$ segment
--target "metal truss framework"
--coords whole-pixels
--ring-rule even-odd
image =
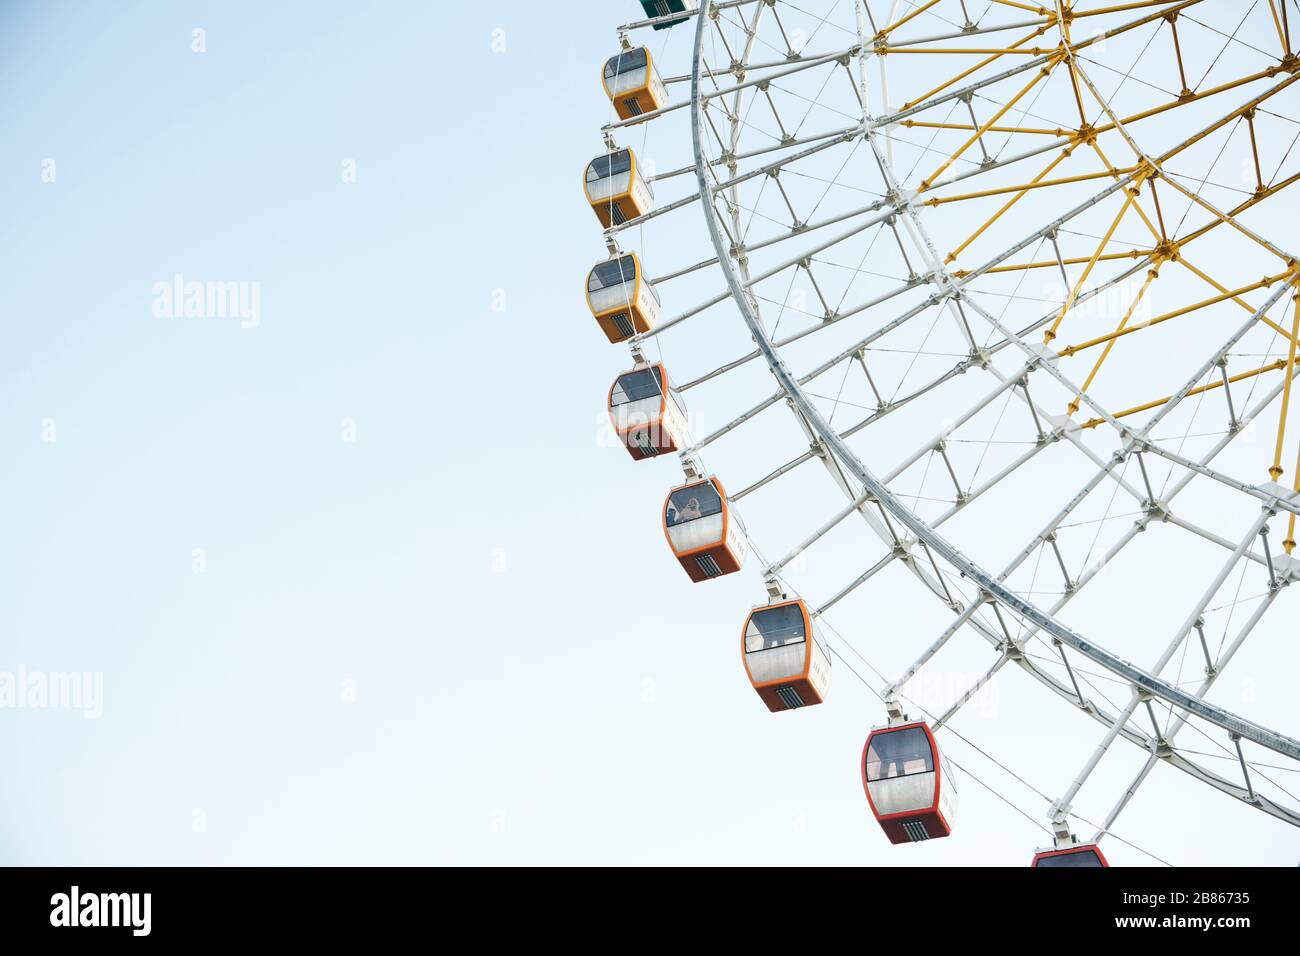
[[[656,176],[667,180],[694,172],[698,190],[606,231],[612,249],[623,231],[700,201],[715,255],[655,278],[657,284],[717,266],[726,288],[632,340],[636,356],[647,341],[729,299],[734,302],[757,348],[682,384],[687,391],[762,358],[780,388],[686,450],[685,460],[779,403],[791,409],[810,447],[730,496],[736,502],[814,459],[821,461],[848,501],[764,572],[775,591],[787,564],[856,513],[889,551],[815,610],[819,616],[897,560],[954,612],[954,619],[905,671],[878,693],[896,702],[909,681],[965,626],[993,646],[997,656],[985,674],[932,723],[940,728],[1010,661],[1106,729],[1093,752],[1049,812],[1056,834],[1066,836],[1073,800],[1114,741],[1124,738],[1150,755],[1095,835],[1103,838],[1159,761],[1285,822],[1300,826],[1300,811],[1256,792],[1239,742],[1243,739],[1292,759],[1300,759],[1300,742],[1208,702],[1205,696],[1263,617],[1300,573],[1292,552],[1300,503],[1300,461],[1294,491],[1279,484],[1300,325],[1297,259],[1247,225],[1242,214],[1293,183],[1300,175],[1266,183],[1252,125],[1262,105],[1300,79],[1284,6],[1270,4],[1284,53],[1276,66],[1206,89],[1188,88],[1176,19],[1203,0],[1133,2],[1088,10],[1007,3],[1034,16],[982,28],[967,19],[958,31],[894,40],[893,33],[940,2],[929,0],[881,29],[858,0],[856,42],[838,51],[807,56],[792,45],[777,0],[702,1],[699,11],[625,25],[624,31],[695,18],[693,64],[690,76],[666,77],[670,85],[690,82],[690,98],[606,128],[607,134],[689,108],[694,164]],[[1152,666],[1144,670],[1063,624],[1057,616],[1140,533],[1164,524],[1221,547],[1226,559]],[[998,574],[986,570],[944,537],[938,529],[1048,449],[1065,445],[1082,455],[1094,469],[1079,490]],[[1241,307],[1247,316],[1177,389],[1155,400],[1114,412],[1094,396],[1093,384],[1118,343],[1145,330],[1226,301]],[[1172,34],[1183,89],[1168,104],[1119,117],[1089,72],[1088,51],[1111,38],[1151,25]],[[991,376],[990,390],[890,470],[877,476],[847,442],[870,426],[973,370]],[[954,366],[902,395],[883,397],[867,363],[873,345],[920,316],[947,316],[970,349]],[[811,158],[848,144],[865,144],[885,186],[877,199],[847,211],[803,219],[780,177]],[[873,229],[893,238],[909,273],[903,283],[851,306],[827,299],[814,271],[825,253]],[[1230,124],[1248,126],[1258,183],[1249,199],[1228,210],[1203,197],[1169,162]],[[1015,398],[1032,428],[1026,450],[984,481],[963,480],[947,452],[954,433],[998,401]],[[802,136],[783,120],[771,89],[805,70],[840,71],[852,83],[861,119],[835,130]],[[1095,565],[1072,578],[1056,534],[1094,491],[1108,484],[1132,501],[1141,515]],[[869,115],[867,65],[893,56],[930,52],[979,57],[978,63],[883,116]],[[954,267],[964,252],[1028,194],[1096,179],[1105,184],[1090,197],[971,269]],[[985,301],[980,278],[1032,270],[1060,271],[1067,298],[1024,328],[1010,329]],[[1278,268],[1259,282],[1230,289],[1188,261],[1186,247],[1222,227],[1273,256]],[[787,346],[927,288],[929,294],[806,373],[795,374],[781,353]],[[1258,514],[1234,540],[1173,513],[1171,504],[1198,478],[1258,502]],[[1175,146],[1153,156],[1140,147],[1131,127],[1192,103],[1222,99],[1251,84],[1269,84]],[[1268,593],[1226,646],[1212,654],[1203,634],[1204,615],[1230,575],[1245,564],[1267,579]],[[1214,392],[1224,395],[1228,427],[1208,451],[1193,457],[1154,438],[1156,428],[1191,398]],[[777,339],[761,317],[760,285],[790,271],[806,274],[823,310],[816,323]],[[1280,399],[1281,410],[1269,483],[1256,486],[1214,466],[1217,458]],[[914,190],[905,187],[893,169],[891,138],[898,129],[945,131],[966,137]],[[860,368],[878,407],[848,428],[835,429],[810,393],[810,384],[832,370]],[[1114,332],[1057,348],[1056,339],[1073,310],[1141,275],[1145,280]],[[1012,125],[1007,115],[1057,69],[1068,74],[1079,110],[1079,127]],[[946,256],[938,253],[921,211],[990,197],[1005,204]],[[1140,299],[1167,268],[1187,269],[1215,290],[1213,297],[1130,325]],[[926,458],[940,460],[955,489],[949,508],[925,520],[889,486]],[[1190,722],[1225,730],[1242,767],[1240,784],[1208,770],[1175,747],[1175,739]],[[755,181],[773,185],[789,213],[790,225],[750,241],[739,187]],[[1051,553],[1064,578],[1063,594],[1048,607],[1038,607],[1006,583],[1031,557]],[[1079,218],[1110,201],[1122,204],[1109,230],[1090,254],[1065,256],[1058,238]],[[1288,356],[1244,372],[1228,372],[1234,348],[1261,327],[1287,342]],[[1067,649],[1130,688],[1124,705],[1105,707],[1084,693]],[[772,145],[741,150],[745,95],[765,103],[779,132]],[[1027,181],[959,194],[940,191],[1051,154],[1051,163]],[[1205,654],[1205,677],[1191,692],[1159,675],[1194,638]],[[1208,222],[1194,229],[1167,228],[1157,186],[1206,215]],[[769,14],[788,51],[785,59],[753,63],[760,22]],[[1110,241],[1124,218],[1139,220],[1152,236],[1149,245],[1116,252]],[[1097,16],[1128,12],[1134,19],[1076,41],[1071,30]],[[1260,399],[1238,407],[1232,386],[1282,371]],[[1046,638],[1065,670],[1064,682],[1035,662],[1029,642]],[[941,48],[943,42],[1026,30],[1018,39],[995,47]],[[1093,154],[1104,168],[1098,173],[1062,176],[1055,170],[1077,153]],[[750,256],[805,237],[814,241],[753,272]],[[1082,431],[1108,427],[1120,444],[1105,458],[1083,441]],[[1082,382],[1062,371],[1062,360],[1096,350],[1100,353]],[[1147,458],[1164,460],[1179,477],[1157,493],[1148,472]],[[1100,146],[1103,133],[1119,139],[1133,156],[1129,165],[1115,166]],[[1071,395],[1069,415],[1052,415],[1035,394],[1049,389]],[[705,59],[704,37],[713,29],[730,62],[714,70]],[[1010,156],[986,142],[997,134],[1040,142]],[[970,123],[927,120],[928,112],[945,103],[963,110]],[[1280,514],[1289,526],[1280,556],[1270,545],[1268,522]],[[990,91],[1028,76],[1000,106]],[[729,45],[723,17],[746,38],[739,50]],[[1053,254],[1025,264],[1016,257],[1046,245]],[[1019,352],[1024,359],[1008,373],[994,359]],[[1124,266],[1108,278],[1088,280],[1106,262]],[[1019,58],[1015,66],[982,76],[986,66]],[[988,326],[989,340],[977,341],[971,319]],[[1084,98],[1106,118],[1090,124]],[[976,114],[976,104],[998,106],[986,120]],[[1259,289],[1269,291],[1259,306],[1245,298]],[[1162,729],[1153,706],[1163,706],[1170,719]],[[1140,728],[1138,713],[1151,717],[1152,733]]]

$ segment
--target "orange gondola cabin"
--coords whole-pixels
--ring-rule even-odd
[[[608,400],[611,421],[616,434],[635,461],[679,450],[685,446],[687,433],[687,415],[681,397],[673,387],[662,364],[638,366],[618,377],[611,387]]]
[[[770,711],[776,712],[823,703],[829,688],[831,669],[830,659],[803,600],[795,599],[753,608],[746,621],[742,639],[743,660],[751,683]]]
[[[861,770],[864,788],[872,811],[891,843],[897,844],[950,836],[956,810],[956,795],[951,774],[931,730],[925,722],[919,721],[872,729],[863,750]]]
[[[1094,844],[1080,844],[1064,848],[1037,851],[1031,864],[1032,868],[1108,868],[1109,864],[1098,845]]]
[[[672,490],[666,499],[663,518],[665,534],[674,553],[692,581],[698,582],[738,571],[742,566],[748,545],[743,526],[726,499],[725,489],[717,478],[709,477],[685,484]]]
[[[598,263],[588,274],[586,294],[589,307],[599,326],[611,343],[623,342],[637,334],[650,331],[657,325],[660,315],[660,302],[654,286],[645,278],[639,258],[634,252]]]
[[[644,46],[622,51],[608,60],[603,67],[602,83],[620,119],[627,120],[659,109],[668,104],[667,91],[650,53]]]
[[[643,215],[652,209],[654,201],[652,188],[643,175],[632,149],[617,149],[598,157],[587,166],[584,179],[584,187],[588,201],[602,224],[607,229]]]

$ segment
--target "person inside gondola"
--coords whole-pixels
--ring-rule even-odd
[[[680,510],[677,514],[677,521],[682,522],[697,519],[702,517],[698,498],[692,497],[688,501],[685,507]]]

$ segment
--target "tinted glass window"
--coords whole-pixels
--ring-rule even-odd
[[[619,377],[612,392],[611,401],[612,407],[643,399],[659,397],[662,393],[659,369],[653,368],[631,372]]]
[[[614,153],[599,157],[589,165],[586,176],[586,181],[591,182],[618,174],[630,172],[631,166],[631,153],[627,150],[621,150]]]
[[[1036,865],[1039,868],[1100,868],[1102,864],[1095,851],[1091,849],[1086,849],[1040,858]]]
[[[636,275],[635,260],[630,254],[621,258],[600,263],[594,268],[589,276],[589,282],[588,291],[593,292],[619,285],[621,283],[631,283],[635,281]]]
[[[907,729],[877,734],[873,736],[866,758],[867,780],[872,781],[933,771],[933,756],[928,737],[920,726]]]
[[[617,75],[645,68],[647,60],[645,48],[637,48],[620,54],[609,59],[604,69],[604,75],[606,79],[611,79]]]
[[[670,497],[666,511],[665,519],[668,526],[672,527],[693,520],[720,513],[722,509],[722,501],[716,489],[710,481],[701,484],[689,486],[673,493]]]
[[[747,653],[793,644],[803,643],[806,639],[805,623],[801,607],[795,604],[772,608],[768,608],[753,612],[745,632],[745,649]]]

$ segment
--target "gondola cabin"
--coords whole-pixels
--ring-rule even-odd
[[[602,74],[602,82],[619,118],[626,120],[660,109],[668,103],[667,91],[649,51],[644,46],[627,50],[623,50],[605,63]]]
[[[589,308],[609,341],[613,343],[624,341],[636,334],[651,331],[659,321],[661,307],[655,288],[644,276],[639,258],[634,252],[598,263],[589,273],[586,292]]]
[[[1033,868],[1106,868],[1110,866],[1097,844],[1080,844],[1062,849],[1041,850],[1036,853],[1031,864]]]
[[[618,149],[598,157],[589,164],[585,172],[584,185],[587,198],[601,223],[606,228],[621,224],[649,212],[653,206],[653,190],[643,174],[631,149]]]
[[[672,385],[662,364],[639,366],[619,376],[611,387],[608,400],[611,419],[616,435],[636,461],[680,450],[686,445],[687,417],[681,397]]]
[[[673,490],[666,499],[663,519],[665,533],[671,548],[692,581],[698,582],[738,571],[742,566],[748,545],[743,526],[727,501],[725,491],[719,479],[710,477],[688,483]]]
[[[806,605],[802,600],[796,599],[754,608],[750,613],[743,630],[742,647],[744,664],[751,683],[770,711],[777,712],[822,703],[829,688],[831,669],[830,659],[820,640]]]
[[[698,0],[640,0],[647,18],[655,18],[664,17],[674,13],[695,11],[698,7]],[[684,21],[679,19],[674,21],[654,25],[653,29],[658,30],[666,29]]]
[[[891,843],[898,844],[950,836],[956,810],[956,795],[951,774],[932,733],[926,723],[917,721],[872,730],[864,747],[861,768],[864,788],[872,811]]]

